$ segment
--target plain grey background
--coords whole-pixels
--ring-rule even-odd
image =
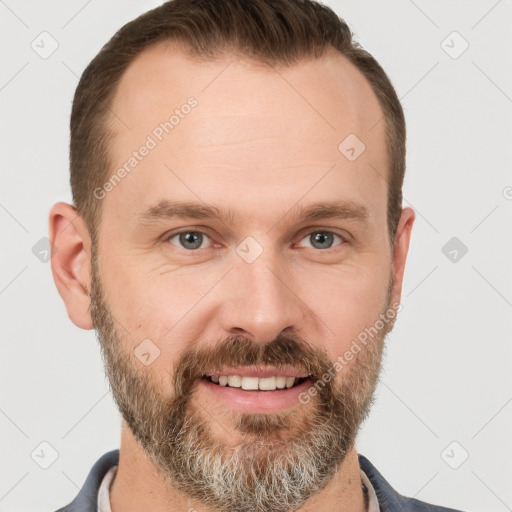
[[[359,452],[367,456],[400,493],[419,499],[469,511],[502,512],[512,509],[512,383],[511,371],[512,245],[511,228],[512,198],[512,75],[510,71],[512,5],[510,1],[343,0],[326,2],[348,22],[361,44],[377,58],[393,81],[405,109],[408,126],[408,164],[404,190],[404,206],[412,206],[417,213],[405,275],[401,310],[395,330],[389,335],[384,370],[372,414],[363,426],[357,445]],[[80,330],[70,321],[54,283],[41,239],[48,235],[48,211],[55,201],[71,202],[68,168],[68,125],[73,93],[82,70],[114,32],[133,17],[159,4],[155,1],[28,1],[0,0],[2,59],[0,75],[2,181],[0,204],[3,261],[0,267],[0,311],[2,316],[1,399],[0,415],[1,449],[0,511],[52,511],[73,500],[94,462],[105,452],[119,446],[120,418],[109,393],[94,332]]]

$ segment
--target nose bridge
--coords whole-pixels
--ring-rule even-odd
[[[276,251],[268,247],[258,249],[250,239],[245,246],[243,242],[237,248],[237,254],[234,261],[234,269],[230,273],[226,300],[224,304],[222,318],[223,328],[232,334],[242,334],[260,343],[266,343],[271,341],[287,328],[299,329],[303,316],[302,303],[293,292],[293,283],[289,282],[290,278],[282,258]]]

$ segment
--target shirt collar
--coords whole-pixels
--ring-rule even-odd
[[[117,471],[118,466],[114,464],[107,472],[103,478],[98,493],[98,512],[111,512],[110,501],[110,489]],[[369,500],[368,508],[367,512],[380,512],[380,509],[375,490],[373,486],[363,470],[361,468],[361,478],[363,483],[367,489]]]

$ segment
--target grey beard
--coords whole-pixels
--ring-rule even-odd
[[[105,358],[111,362],[107,367],[115,399],[124,418],[140,444],[156,466],[168,480],[169,486],[198,501],[210,509],[222,512],[287,512],[299,508],[309,499],[325,487],[344,460],[355,440],[359,426],[369,411],[378,372],[372,364],[360,365],[357,372],[349,372],[340,389],[334,390],[332,381],[319,391],[318,401],[311,401],[306,412],[300,408],[287,414],[239,414],[233,431],[243,434],[242,441],[233,447],[211,438],[208,418],[204,419],[194,408],[194,389],[188,390],[169,401],[162,400],[151,386],[151,382],[130,370],[127,356],[118,352]]]
[[[191,417],[174,431],[175,442],[150,450],[150,455],[157,467],[161,468],[168,478],[170,484],[209,507],[222,512],[287,512],[298,508],[327,484],[343,461],[354,440],[355,432],[348,438],[343,418],[326,416],[325,412],[321,412],[310,422],[302,424],[297,436],[291,439],[262,441],[258,438],[246,439],[234,448],[212,441],[208,433],[208,426],[205,420],[195,421]]]

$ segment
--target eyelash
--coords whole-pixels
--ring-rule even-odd
[[[171,240],[177,237],[182,234],[187,233],[200,234],[212,240],[210,236],[204,232],[199,230],[188,229],[173,233],[165,236],[164,242],[168,242],[182,250],[188,253],[195,253],[199,252],[202,248],[192,249],[188,249],[172,244]],[[301,240],[301,241],[309,237],[313,234],[320,233],[333,235],[339,238],[342,242],[337,245],[333,246],[326,249],[317,249],[318,251],[322,252],[326,252],[337,247],[339,247],[348,243],[346,238],[339,234],[333,231],[321,229],[316,229],[307,233]],[[309,247],[307,248],[315,249],[314,247]]]

